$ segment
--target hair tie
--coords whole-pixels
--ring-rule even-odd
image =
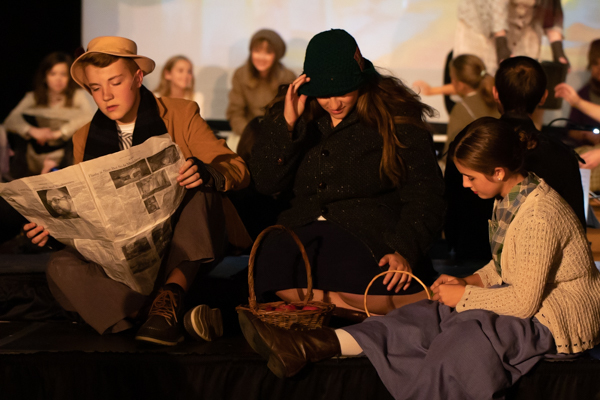
[[[488,72],[484,69],[485,70],[482,70],[480,74],[482,78],[483,77],[487,74],[487,73]]]

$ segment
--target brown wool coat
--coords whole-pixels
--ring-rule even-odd
[[[245,188],[250,183],[250,174],[243,160],[228,148],[224,140],[216,137],[206,122],[200,115],[197,103],[187,100],[162,97],[156,99],[160,116],[173,140],[181,149],[186,158],[194,156],[206,164],[210,165],[225,177],[225,191]],[[239,247],[246,247],[249,243],[249,238],[233,205],[226,197],[223,206],[225,212],[228,236],[231,243]],[[91,123],[88,123],[77,131],[73,137],[74,164],[83,161],[86,143]]]
[[[296,77],[294,73],[280,64],[275,66],[276,71],[274,71],[272,80],[268,82],[253,77],[248,64],[245,64],[235,71],[232,81],[232,88],[229,94],[229,101],[226,116],[230,123],[233,132],[241,136],[247,124],[255,117],[264,115],[264,108],[276,96],[279,85],[291,83]]]

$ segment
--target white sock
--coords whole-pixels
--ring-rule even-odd
[[[341,355],[346,356],[356,356],[362,353],[363,351],[359,344],[354,338],[354,337],[347,332],[342,329],[336,329],[335,332],[337,336],[340,343]]]

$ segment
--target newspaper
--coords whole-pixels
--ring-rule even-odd
[[[78,164],[52,173],[24,178],[0,185],[0,195],[28,220],[45,227],[54,238],[67,245],[74,247],[88,260],[101,265],[108,276],[143,294],[148,294],[152,291],[164,252],[172,237],[170,218],[183,199],[186,190],[177,183],[178,171],[185,160],[181,151],[167,133],[129,149]]]

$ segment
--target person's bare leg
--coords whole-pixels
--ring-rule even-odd
[[[188,281],[186,277],[182,271],[178,268],[174,268],[170,274],[169,275],[166,281],[166,284],[172,283],[176,283],[177,284],[183,288],[184,292],[187,292],[189,285]]]

